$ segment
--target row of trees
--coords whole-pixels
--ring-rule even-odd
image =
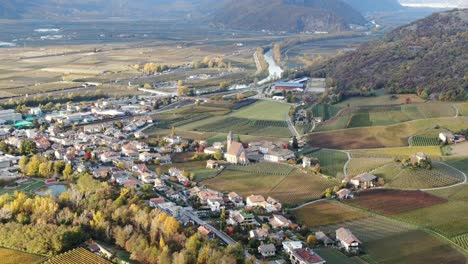
[[[230,62],[226,63],[223,58],[219,57],[205,57],[204,59],[199,61],[195,61],[192,63],[192,67],[195,69],[202,68],[225,68],[229,69],[231,68],[231,64]]]
[[[22,156],[19,161],[19,167],[21,172],[25,175],[32,177],[42,177],[47,178],[47,177],[63,175],[64,179],[69,180],[73,174],[73,170],[72,165],[63,161],[51,161],[46,158],[39,155],[35,155],[30,158],[26,156]]]
[[[146,63],[143,67],[142,72],[148,75],[154,75],[152,74],[163,72],[169,69],[169,66],[165,65],[161,65],[153,63]]]

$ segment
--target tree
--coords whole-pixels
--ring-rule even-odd
[[[52,162],[44,161],[39,165],[39,169],[38,172],[41,177],[49,177],[52,172]]]
[[[24,174],[28,173],[27,172],[28,166],[28,161],[29,161],[27,157],[26,156],[22,156],[19,161],[19,165],[20,171]]]
[[[298,141],[296,136],[293,136],[292,143],[292,148],[295,150],[299,149]]]
[[[37,152],[37,148],[36,143],[30,140],[22,140],[20,144],[19,151],[20,155],[29,155],[36,154]]]
[[[144,65],[143,72],[148,75],[153,75],[156,71],[157,67],[156,64],[152,63],[147,63]]]
[[[73,173],[72,165],[68,163],[65,166],[65,167],[63,171],[63,175],[65,179],[70,179],[70,178]]]
[[[221,150],[217,150],[213,155],[213,159],[214,158],[217,160],[222,160],[223,158],[223,154]]]
[[[40,159],[38,155],[34,155],[29,162],[27,168],[27,175],[33,177],[38,175],[39,171],[39,167],[41,163]]]
[[[224,208],[223,208],[221,212],[220,219],[220,230],[223,230],[226,226],[226,212]]]
[[[316,245],[317,241],[316,237],[313,235],[309,235],[307,238],[307,242],[308,246],[312,247]]]
[[[183,86],[184,84],[183,80],[178,80],[177,85],[179,87]]]
[[[177,94],[180,96],[185,96],[189,94],[190,90],[188,87],[184,86],[179,86],[177,89]]]
[[[57,176],[61,174],[62,174],[63,171],[65,167],[65,162],[61,161],[56,161],[53,166],[54,170],[54,174]]]

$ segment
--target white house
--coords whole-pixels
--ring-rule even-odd
[[[224,200],[221,198],[209,198],[207,201],[207,205],[210,207],[211,211],[216,212],[222,211],[221,210],[223,207],[224,209]]]
[[[283,243],[282,241],[283,248],[288,255],[291,254],[294,249],[303,248],[303,243],[300,241],[284,241]]]
[[[336,230],[336,238],[339,242],[341,247],[345,249],[348,252],[359,252],[361,244],[361,241],[356,238],[352,233],[351,231],[345,228],[340,228]]]

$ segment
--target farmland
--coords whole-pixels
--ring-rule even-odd
[[[319,248],[313,250],[328,262],[327,263],[351,264],[359,264],[363,262],[358,258],[360,257],[349,257],[343,254],[343,253],[336,249],[330,248]]]
[[[427,155],[434,159],[436,157],[441,155],[440,147],[436,146],[414,146],[410,147],[385,148],[357,150],[352,151],[352,157],[361,157],[378,158],[387,157],[392,158],[398,156],[402,157],[403,156],[410,156],[418,152],[423,152]]]
[[[368,214],[362,211],[344,205],[335,201],[322,201],[317,203],[311,204],[294,211],[294,214],[300,223],[306,225],[310,227],[317,227],[335,224],[362,218],[370,216]]]
[[[343,152],[339,151],[332,150],[326,149],[321,149],[311,153],[305,155],[309,157],[314,157],[318,159],[322,170],[321,172],[325,175],[337,178],[338,179],[344,179],[343,170],[344,165],[348,159],[347,154]]]
[[[287,138],[291,136],[291,134],[288,128],[286,121],[264,120],[257,120],[244,118],[232,117],[226,117],[226,118],[204,125],[198,127],[194,129],[195,131],[214,132],[221,132],[226,133],[230,131],[236,134],[251,135],[266,136],[283,138]]]
[[[397,95],[397,98],[393,98],[388,94],[380,94],[374,97],[353,97],[339,103],[336,106],[344,107],[348,105],[353,106],[351,107],[358,106],[377,106],[388,105],[388,106],[405,104],[408,97],[413,103],[420,103],[425,102],[421,98],[414,94]]]
[[[414,189],[423,189],[434,188],[452,185],[459,183],[464,181],[464,175],[458,171],[442,163],[433,162],[433,168],[429,170],[418,168],[415,169],[411,168],[406,168],[402,169],[397,175],[382,175],[386,180],[386,185],[392,188],[409,190]]]
[[[214,189],[227,192],[234,191],[245,196],[253,194],[269,195],[280,200],[285,204],[292,205],[316,199],[321,198],[326,189],[339,184],[339,181],[328,180],[320,175],[310,174],[305,174],[286,165],[282,165],[270,163],[261,163],[244,166],[232,166],[227,168],[219,175],[213,178],[201,182],[206,185]]]
[[[83,248],[77,248],[72,250],[51,258],[44,263],[47,264],[68,264],[83,263],[106,264],[110,264],[111,262],[102,258],[95,254]]]
[[[233,117],[258,120],[267,120],[280,121],[284,121],[290,108],[290,105],[285,103],[268,101],[262,101],[241,109],[230,115]]]
[[[443,118],[433,119],[429,122],[423,119],[410,122],[401,123],[387,126],[380,126],[361,128],[357,128],[335,131],[313,133],[308,138],[311,144],[318,147],[341,149],[353,149],[374,148],[397,147],[407,146],[409,137],[423,132],[428,129],[432,128],[437,125],[452,131],[457,131],[463,128],[468,128],[468,117],[463,116],[456,118]]]
[[[26,263],[31,264],[42,263],[46,258],[42,256],[38,255],[31,254],[19,251],[4,248],[0,248],[0,258],[2,263],[5,264],[11,264]]]
[[[341,109],[341,108],[334,106],[326,104],[317,104],[312,107],[312,115],[315,117],[323,117],[324,120],[327,120],[335,116]]]
[[[461,201],[449,201],[449,202],[436,205],[420,209],[397,215],[395,216],[400,219],[435,231],[447,237],[454,237],[465,233],[468,229],[468,203]],[[449,216],[457,216],[455,217],[447,217]]]
[[[339,113],[337,116],[325,122],[318,127],[318,131],[327,131],[339,129],[376,126],[390,125],[413,120],[432,118],[452,117],[456,114],[454,106],[452,104],[444,103],[428,103],[424,104],[407,105],[395,106],[379,106],[357,107],[347,108]]]
[[[347,170],[348,176],[352,177],[356,176],[362,173],[369,172],[373,171],[373,170],[385,165],[392,161],[392,159],[390,158],[355,158],[353,157],[348,164]]]
[[[357,194],[357,198],[348,200],[345,203],[381,214],[388,215],[393,215],[402,213],[446,202],[448,200],[420,191],[407,191],[383,189],[377,190],[368,190],[362,191]]]

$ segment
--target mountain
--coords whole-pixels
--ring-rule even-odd
[[[116,16],[134,18],[172,18],[203,17],[215,8],[219,6],[222,1],[210,0],[0,0],[0,18],[35,18],[39,17],[52,18],[86,17],[99,18],[103,18]]]
[[[293,31],[293,32],[316,31],[343,31],[348,29],[350,24],[364,25],[367,22],[361,14],[348,5],[338,0],[227,0],[224,6],[216,11],[213,18],[213,22],[232,28],[256,30]]]
[[[362,13],[377,12],[383,12],[396,11],[401,9],[402,7],[399,1],[397,0],[340,0],[343,2],[351,6]]]
[[[468,45],[468,9],[435,13],[430,16],[394,30],[380,39],[365,43],[355,51],[339,56],[319,65],[312,66],[310,70],[313,76],[321,76],[331,78],[335,87],[334,94],[355,95],[366,95],[373,89],[380,89],[384,88],[391,92],[398,93],[411,93],[415,92],[424,94],[439,93],[442,100],[455,100],[466,99],[465,95],[468,91]]]
[[[418,7],[425,7],[446,8],[468,8],[468,0],[402,0],[400,1],[403,6]]]

